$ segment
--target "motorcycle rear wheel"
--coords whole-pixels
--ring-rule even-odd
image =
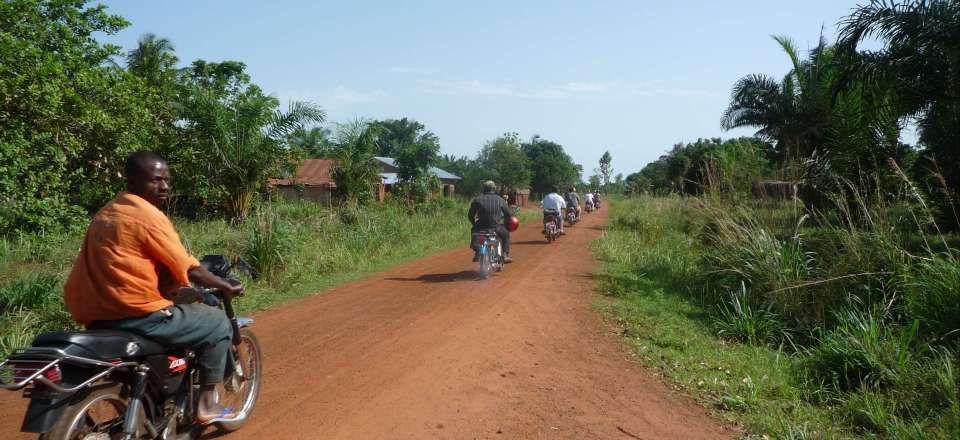
[[[50,432],[40,435],[39,440],[82,440],[94,438],[122,438],[124,417],[127,409],[128,400],[122,384],[118,383],[108,382],[96,386],[81,399],[69,405],[53,427]],[[144,433],[140,432],[136,438],[145,437]]]
[[[480,257],[479,268],[479,274],[480,278],[485,279],[489,277],[492,267],[489,251],[488,249],[487,252],[482,253]]]

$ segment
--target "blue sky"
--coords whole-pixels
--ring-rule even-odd
[[[788,35],[802,48],[814,47],[821,32],[832,39],[839,19],[848,14],[858,1],[835,0],[781,1],[487,1],[483,2],[413,1],[220,1],[105,1],[110,12],[121,15],[133,24],[116,35],[101,38],[130,50],[140,35],[149,31],[173,41],[182,65],[196,59],[244,61],[254,81],[283,102],[294,99],[314,102],[324,108],[332,122],[363,118],[415,118],[440,137],[443,153],[474,156],[484,142],[506,132],[517,132],[525,139],[535,134],[562,144],[589,176],[604,150],[612,152],[614,172],[631,173],[660,156],[675,143],[705,137],[750,135],[752,130],[721,131],[719,121],[733,83],[747,73],[765,73],[780,77],[789,70],[789,61],[769,35]]]

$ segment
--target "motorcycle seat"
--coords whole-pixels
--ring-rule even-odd
[[[36,347],[56,347],[61,348],[68,354],[95,359],[108,360],[121,358],[146,356],[166,353],[169,349],[154,341],[139,335],[124,331],[103,329],[105,330],[91,330],[80,332],[51,332],[38,335],[34,340],[32,345]]]

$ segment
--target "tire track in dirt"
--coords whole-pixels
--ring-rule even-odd
[[[732,437],[736,432],[716,422],[689,398],[675,393],[628,359],[628,351],[592,308],[594,265],[588,243],[600,235],[607,209],[588,215],[555,244],[545,244],[537,224],[526,225],[513,235],[515,262],[489,280],[477,281],[464,236],[464,246],[420,259],[256,315],[255,328],[264,350],[266,368],[260,401],[248,425],[225,439],[270,439],[575,438],[711,439]],[[6,438],[18,428],[24,404],[10,392],[0,397],[0,437]]]

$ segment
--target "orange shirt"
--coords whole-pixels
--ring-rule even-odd
[[[168,217],[144,198],[122,191],[118,196],[99,211],[94,217],[88,229],[83,245],[64,288],[65,304],[75,320],[84,325],[96,320],[114,320],[142,316],[159,310],[174,304],[162,295],[176,287],[189,285],[187,271],[198,266],[199,262],[187,252]]]

